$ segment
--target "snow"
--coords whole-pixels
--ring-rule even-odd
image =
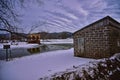
[[[115,59],[116,57],[119,62],[120,60],[120,53],[116,53],[115,55],[110,58],[111,59]]]
[[[76,66],[84,64],[90,62],[88,61],[93,61],[94,59],[83,58],[75,57],[74,56],[73,47],[72,49],[66,50],[62,50],[47,52],[34,55],[22,57],[23,58],[18,58],[14,59],[11,61],[5,62],[7,61],[0,61],[0,80],[37,80],[42,77],[55,73],[61,71],[63,71],[74,66]]]
[[[28,48],[37,47],[41,45],[35,44],[28,44],[25,42],[19,42],[18,45],[12,45],[9,43],[4,43],[2,44],[1,42],[0,47],[0,49],[3,49],[3,45],[10,45],[11,48]]]
[[[119,76],[120,74],[119,75],[120,69],[120,64],[119,66],[120,60],[120,53],[118,53],[114,54],[112,57],[108,58],[105,58],[92,61],[91,61],[88,63],[81,65],[70,68],[64,71],[58,72],[48,76],[42,77],[41,76],[40,80],[76,80],[77,77],[77,80],[79,79],[81,80],[85,79],[83,80],[90,80],[88,79],[93,80],[107,80],[111,79],[112,80],[116,80],[116,78],[119,80],[120,80]]]
[[[41,43],[46,44],[73,44],[73,39],[68,39],[70,38],[66,39],[53,39],[41,40]]]

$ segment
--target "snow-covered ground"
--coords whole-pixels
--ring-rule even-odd
[[[73,66],[73,68],[70,68],[64,71],[55,73],[51,75],[39,78],[41,79],[39,80],[120,80],[120,53],[117,53],[112,56],[113,57],[106,58],[95,60],[85,64],[77,66]]]
[[[41,43],[46,44],[73,44],[73,39],[47,39],[45,40],[41,40]]]
[[[74,55],[73,48],[72,48],[68,50],[61,50],[46,52],[42,53],[29,56],[27,56],[19,58],[15,58],[12,60],[7,62],[2,60],[0,62],[0,80],[37,80],[42,77],[52,74],[56,73],[57,72],[63,71],[69,68],[72,68],[74,66],[82,65],[89,62],[90,61],[95,60],[93,59],[82,58],[74,57]],[[41,43],[48,44],[73,44],[73,40],[71,39],[61,39],[61,40],[56,39],[53,39],[49,40],[41,41]],[[28,48],[37,47],[41,45],[35,44],[28,44],[24,42],[19,42],[18,45],[11,45],[12,50],[13,49],[16,48],[20,49],[21,48]],[[4,48],[3,47],[3,44],[0,44],[0,49]]]
[[[20,58],[17,58],[11,61],[6,62],[4,61],[0,61],[0,80],[37,80],[42,77],[52,74],[56,72],[63,71],[74,66],[76,66],[84,64],[89,62],[90,61],[94,60],[95,59],[82,58],[74,57],[73,51],[73,47],[72,49],[66,50],[62,50],[47,52],[39,54],[28,56]]]
[[[0,49],[3,49],[3,45],[7,45],[5,44],[10,45],[10,48],[28,48],[37,47],[41,45],[35,44],[29,44],[25,42],[18,42],[18,45],[12,45],[9,43],[0,43]]]

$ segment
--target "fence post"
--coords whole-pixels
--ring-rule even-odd
[[[6,61],[8,61],[8,49],[10,49],[10,45],[6,44],[7,45],[3,45],[3,49],[6,49]]]

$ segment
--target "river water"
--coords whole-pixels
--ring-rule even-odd
[[[9,59],[17,58],[30,55],[39,54],[50,51],[59,50],[64,50],[69,49],[73,47],[73,44],[43,44],[45,45],[40,45],[39,47],[25,48],[13,48],[8,50],[8,55]],[[0,60],[5,60],[6,58],[6,50],[4,49],[0,49]]]

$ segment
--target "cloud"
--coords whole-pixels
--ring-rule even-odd
[[[30,2],[26,3],[30,5],[24,11],[20,12],[24,14],[24,15],[22,19],[23,21],[22,25],[24,26],[28,26],[29,29],[34,23],[39,23],[40,20],[46,21],[46,25],[42,26],[39,27],[39,30],[47,28],[50,32],[54,31],[55,28],[55,31],[69,31],[73,32],[91,23],[108,15],[109,15],[114,18],[120,21],[120,1],[116,0],[68,0],[40,0],[44,3],[40,6],[36,4],[38,3],[34,2],[33,2],[29,4],[29,3]]]

